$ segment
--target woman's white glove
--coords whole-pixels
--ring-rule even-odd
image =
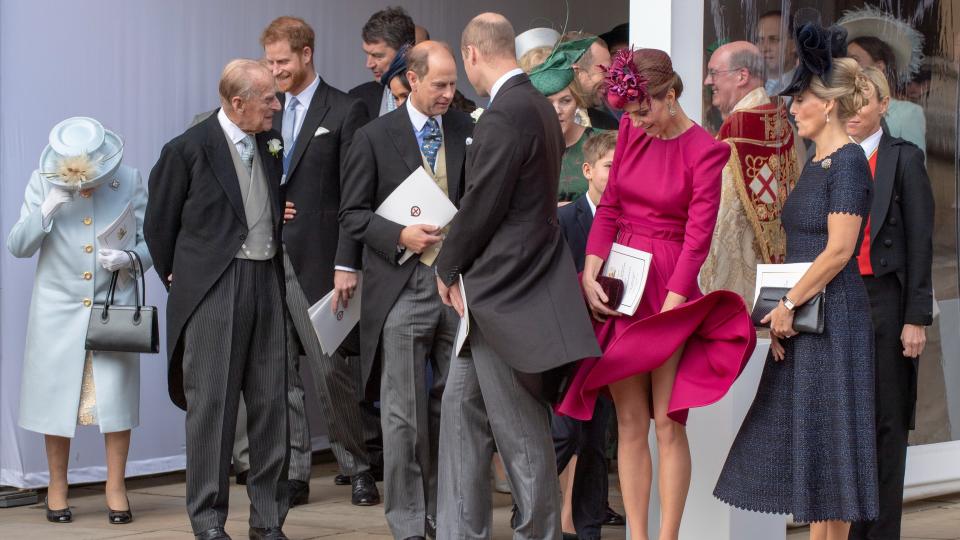
[[[129,267],[131,263],[130,258],[124,251],[111,249],[100,249],[97,256],[97,263],[99,264],[108,271],[113,272],[120,269]]]
[[[44,221],[48,221],[61,206],[72,201],[74,197],[74,192],[69,190],[58,187],[53,187],[48,193],[41,205],[41,213]]]

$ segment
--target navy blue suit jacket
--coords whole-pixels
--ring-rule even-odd
[[[587,199],[588,195],[584,194],[574,202],[558,209],[558,217],[561,230],[573,257],[577,273],[582,272],[584,265],[586,245],[593,219],[593,214]]]

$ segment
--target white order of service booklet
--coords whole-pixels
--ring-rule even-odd
[[[359,323],[361,312],[362,286],[362,274],[358,272],[358,283],[353,295],[349,300],[345,309],[341,302],[335,313],[332,308],[332,301],[335,290],[331,291],[308,309],[308,314],[312,325],[317,335],[322,351],[329,356],[333,354],[352,330]]]
[[[652,254],[620,244],[614,243],[601,273],[604,276],[620,279],[624,284],[624,296],[616,311],[631,316],[635,313],[640,303],[652,262]]]
[[[457,213],[457,209],[436,182],[421,166],[412,173],[382,202],[375,212],[379,216],[404,226],[423,224],[433,225],[441,228],[446,226]],[[405,263],[414,253],[408,250],[400,259],[399,264]]]
[[[771,264],[758,264],[757,268],[755,284],[755,294],[753,302],[755,306],[762,287],[792,288],[807,271],[813,263],[805,262],[803,263]]]

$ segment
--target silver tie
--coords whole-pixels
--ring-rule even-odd
[[[252,166],[255,148],[255,140],[253,136],[248,134],[241,141],[243,148],[240,154],[241,159],[248,171],[248,173],[252,173]]]
[[[296,143],[296,129],[299,100],[292,95],[285,112],[282,125],[283,151],[285,156],[292,151]]]

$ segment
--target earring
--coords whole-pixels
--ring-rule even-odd
[[[671,105],[669,105],[668,108],[668,112],[671,117],[674,117],[676,114],[676,109]]]
[[[828,125],[830,121],[830,119],[829,114],[826,114],[825,112],[825,120]]]

